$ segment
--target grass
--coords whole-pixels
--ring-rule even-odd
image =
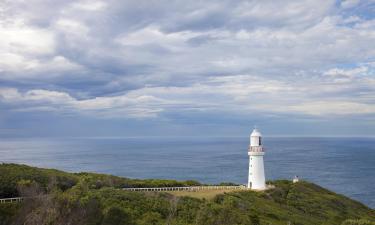
[[[189,191],[168,191],[167,193],[171,194],[178,197],[186,196],[201,199],[205,199],[209,200],[213,199],[216,195],[220,194],[224,194],[226,193],[240,191],[238,190],[235,189],[231,190],[207,190]]]

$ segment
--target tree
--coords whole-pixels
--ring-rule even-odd
[[[103,220],[102,225],[130,225],[135,223],[132,223],[130,215],[124,210],[121,208],[117,206],[111,206],[105,215]]]
[[[139,225],[160,225],[164,224],[163,221],[163,220],[160,214],[156,212],[148,212],[144,214],[143,213],[142,218],[138,222]]]
[[[254,225],[260,225],[260,220],[258,216],[256,215],[251,215],[250,218],[251,224]]]

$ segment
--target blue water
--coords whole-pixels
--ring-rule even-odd
[[[40,167],[55,168],[72,172],[87,171],[112,174],[120,176],[135,178],[161,178],[183,180],[192,179],[207,183],[218,183],[226,181],[245,184],[247,180],[248,160],[247,152],[248,138],[244,137],[209,138],[205,137],[165,138],[96,138],[66,139],[0,139],[0,162],[21,163]],[[294,175],[298,175],[302,178],[320,185],[334,191],[358,200],[375,209],[375,138],[278,138],[264,137],[264,143],[266,150],[265,161],[266,179],[291,179]]]

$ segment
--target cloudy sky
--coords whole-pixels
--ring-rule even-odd
[[[247,135],[255,124],[267,135],[348,136],[375,136],[375,1],[346,0],[342,1],[323,0],[267,1],[196,1],[108,0],[104,1],[86,0],[0,0],[0,137],[67,136],[179,136],[183,135],[232,136]]]

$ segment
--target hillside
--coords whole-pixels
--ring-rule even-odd
[[[23,165],[9,164],[0,164],[0,198],[20,196],[41,196],[37,198],[29,198],[21,203],[6,203],[0,204],[0,225],[20,224],[37,225],[63,225],[67,224],[82,225],[106,225],[137,224],[141,225],[164,224],[200,224],[204,225],[267,224],[281,225],[292,224],[296,225],[337,224],[349,225],[360,224],[375,224],[375,211],[358,202],[308,182],[301,182],[294,184],[288,181],[274,181],[275,188],[264,192],[238,191],[223,193],[207,199],[162,192],[157,193],[127,192],[118,189],[122,187],[144,187],[185,186],[200,185],[194,181],[181,182],[172,180],[144,180],[123,178],[108,175],[89,173],[68,173],[56,170],[35,168]]]

